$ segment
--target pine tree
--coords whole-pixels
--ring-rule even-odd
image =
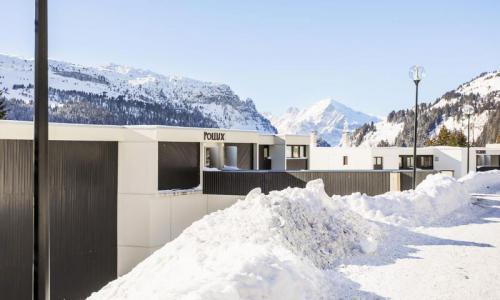
[[[450,131],[444,125],[438,133],[437,137],[429,139],[425,142],[425,146],[456,146],[465,147],[467,144],[467,139],[463,132],[458,130]]]
[[[5,98],[2,95],[2,91],[0,91],[0,120],[3,119],[5,119],[7,115],[7,110]]]

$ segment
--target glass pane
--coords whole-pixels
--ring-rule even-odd
[[[289,158],[292,156],[292,148],[291,146],[287,146],[286,149],[286,157]]]

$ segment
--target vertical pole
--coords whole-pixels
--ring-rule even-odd
[[[417,154],[417,144],[418,136],[417,138],[418,118],[418,88],[419,80],[415,80],[416,91],[415,104],[415,108],[414,129],[414,137],[413,158],[413,173],[412,184],[412,188],[415,189],[416,185],[416,174]]]
[[[38,300],[46,300],[50,299],[50,238],[49,231],[50,221],[49,217],[48,172],[48,51],[47,0],[35,0],[35,55],[34,68],[35,72],[34,89],[34,130],[33,153],[33,292],[33,299]]]
[[[470,114],[467,115],[468,119],[467,138],[467,174],[469,174],[470,170],[469,165],[470,153],[469,155],[470,149],[470,124]]]

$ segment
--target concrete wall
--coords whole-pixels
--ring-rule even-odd
[[[140,262],[157,250],[180,235],[182,231],[207,214],[229,207],[239,199],[243,199],[243,196],[223,195],[205,195],[200,192],[183,193],[167,193],[158,192],[150,194],[120,195],[118,202],[118,276],[122,275],[128,272]]]

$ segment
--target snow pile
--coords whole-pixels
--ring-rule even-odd
[[[500,170],[492,170],[485,172],[473,172],[465,176],[459,180],[465,187],[469,193],[491,193],[500,192]]]
[[[225,210],[208,215],[188,228],[175,240],[156,252],[126,275],[110,283],[99,292],[92,295],[89,299],[279,299],[331,299],[335,293],[335,281],[326,271],[334,262],[343,257],[375,251],[380,234],[378,226],[368,222],[348,209],[340,202],[334,202],[326,195],[322,181],[318,180],[308,183],[305,189],[290,188],[265,195],[255,189],[242,201]]]
[[[432,224],[456,210],[471,204],[471,200],[467,186],[464,183],[457,180],[452,177],[440,174],[429,175],[428,177],[413,190],[398,192],[389,192],[381,195],[371,196],[364,194],[357,193],[347,196],[333,196],[333,200],[342,202],[367,219],[388,224],[408,226],[420,226]]]

